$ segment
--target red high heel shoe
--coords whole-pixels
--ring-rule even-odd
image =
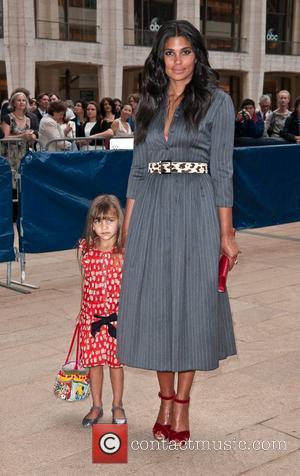
[[[158,440],[167,440],[169,435],[169,431],[171,427],[171,425],[167,424],[161,424],[157,422],[156,422],[153,427],[152,432],[153,433],[153,437]],[[158,396],[163,400],[173,400],[175,395],[174,393],[172,396],[166,397],[161,394],[159,391]]]
[[[170,427],[169,432],[168,439],[170,443],[175,443],[175,444],[180,446],[190,439],[190,431],[188,430],[178,431],[172,430]],[[176,402],[182,404],[189,404],[190,400],[190,396],[189,398],[185,400],[181,400],[176,398],[174,398],[174,402]]]

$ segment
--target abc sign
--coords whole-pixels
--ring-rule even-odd
[[[279,36],[273,29],[269,29],[271,30],[268,30],[266,37],[267,41],[273,41],[277,42],[279,40]]]
[[[160,25],[157,25],[159,24],[155,21],[156,22],[151,22],[150,27],[150,31],[155,32],[159,31],[160,27]]]

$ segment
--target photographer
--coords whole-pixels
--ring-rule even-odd
[[[241,110],[237,114],[235,124],[235,137],[259,138],[263,136],[264,130],[264,122],[261,117],[257,116],[255,109],[255,102],[251,99],[244,99],[241,105]]]

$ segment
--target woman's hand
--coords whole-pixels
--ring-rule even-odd
[[[237,243],[235,239],[234,232],[231,233],[226,235],[222,235],[221,238],[220,255],[224,254],[225,255],[229,258],[230,270],[232,269],[234,265],[238,262],[237,258],[239,253],[240,253]]]

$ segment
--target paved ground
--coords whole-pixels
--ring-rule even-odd
[[[26,296],[0,287],[0,359],[2,390],[1,395],[1,475],[62,475],[125,474],[162,475],[167,473],[215,476],[240,475],[255,476],[299,475],[300,459],[300,424],[299,353],[300,323],[299,316],[300,294],[300,222],[287,225],[237,233],[242,253],[238,265],[230,277],[230,291],[239,356],[226,360],[217,371],[197,373],[191,397],[191,436],[193,440],[206,440],[204,448],[198,442],[198,450],[146,450],[147,442],[142,444],[143,450],[129,449],[129,461],[127,465],[93,465],[91,461],[91,433],[81,428],[80,422],[90,405],[89,401],[73,403],[61,402],[52,395],[52,386],[56,372],[66,353],[80,299],[80,277],[74,251],[27,256],[27,281],[38,284],[41,288]],[[159,404],[155,373],[126,368],[126,389],[124,402],[129,420],[129,442],[147,440],[151,448],[151,430]],[[103,422],[110,422],[111,395],[109,385],[105,385],[105,411]],[[0,264],[0,278],[5,279],[5,264]],[[17,277],[17,263],[13,274]]]

